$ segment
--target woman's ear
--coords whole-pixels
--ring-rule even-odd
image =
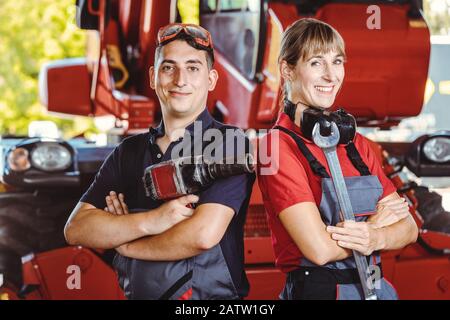
[[[284,60],[282,60],[280,64],[280,73],[285,82],[289,82],[292,81],[293,77],[293,71],[290,65]]]

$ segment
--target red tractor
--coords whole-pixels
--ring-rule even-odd
[[[219,121],[244,128],[255,141],[259,134],[256,130],[270,128],[276,119],[279,108],[280,79],[278,73],[277,59],[282,33],[289,24],[302,17],[314,17],[333,25],[346,40],[348,59],[345,84],[335,105],[344,108],[355,116],[360,127],[379,127],[387,130],[406,118],[418,115],[422,109],[430,55],[430,33],[422,15],[421,1],[411,0],[378,1],[375,7],[366,0],[338,1],[334,0],[243,0],[239,1],[199,0],[198,8],[200,23],[212,33],[216,50],[216,67],[220,76],[218,87],[209,95],[208,108]],[[1,177],[8,190],[0,194],[0,268],[8,284],[0,288],[0,297],[32,299],[122,299],[123,295],[111,265],[110,253],[79,247],[64,247],[61,223],[36,231],[47,216],[55,216],[54,221],[65,221],[71,209],[112,147],[97,147],[78,139],[66,142],[26,139],[5,144],[0,158],[4,161]],[[77,23],[80,28],[96,31],[88,51],[99,54],[85,58],[51,62],[41,70],[41,97],[49,111],[88,116],[115,115],[117,125],[125,136],[145,129],[159,121],[160,113],[157,98],[149,86],[148,69],[153,62],[157,30],[167,23],[181,20],[175,1],[129,0],[77,0]],[[443,209],[440,196],[403,178],[402,169],[406,167],[417,176],[450,176],[449,151],[441,150],[450,144],[450,132],[422,136],[413,143],[371,143],[386,173],[409,202],[411,214],[421,230],[418,242],[403,249],[383,253],[383,274],[397,289],[401,299],[450,299],[450,214]],[[256,183],[253,190],[245,228],[245,254],[246,269],[251,285],[249,299],[276,299],[284,283],[284,275],[274,267],[274,257],[261,194]],[[42,164],[18,172],[11,166],[16,155],[33,157],[39,147],[49,150],[65,148],[69,161],[52,170]],[[381,30],[371,22],[377,14],[381,14]],[[22,278],[18,272],[18,259],[22,256]],[[81,283],[77,283],[77,273],[82,274]],[[42,243],[42,236],[47,236],[48,243]],[[62,208],[52,209],[57,202]]]

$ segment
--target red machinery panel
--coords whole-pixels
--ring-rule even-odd
[[[319,10],[316,17],[333,25],[342,35],[346,43],[348,62],[346,66],[346,77],[342,91],[337,100],[336,105],[345,107],[350,113],[368,120],[381,120],[387,117],[402,118],[418,115],[422,108],[430,54],[430,33],[424,20],[411,20],[407,14],[409,6],[379,5],[381,22],[380,29],[368,29],[367,20],[370,14],[366,13],[367,5],[343,4],[330,4]]]
[[[34,291],[26,298],[30,299],[71,300],[107,300],[124,299],[123,293],[119,286],[115,272],[96,255],[90,250],[80,247],[66,247],[35,255],[28,256],[23,258],[23,271],[24,285],[32,286],[36,286],[36,291]],[[72,287],[67,283],[72,283],[70,276],[76,276],[77,268],[79,271],[79,287]]]
[[[92,114],[92,106],[89,94],[91,79],[86,63],[86,59],[82,58],[77,58],[73,59],[67,59],[55,61],[44,65],[40,73],[39,80],[39,91],[42,104],[47,106],[48,111],[76,115],[82,115],[86,116]]]
[[[335,105],[344,108],[357,117],[359,124],[389,126],[398,123],[401,119],[419,114],[422,108],[430,55],[430,34],[424,19],[411,19],[408,15],[409,5],[379,5],[381,21],[380,29],[369,29],[366,22],[370,16],[366,11],[368,6],[364,4],[346,3],[332,3],[323,6],[316,13],[314,17],[330,24],[340,32],[346,44],[347,61],[346,66],[346,75],[341,93],[338,95]],[[249,85],[241,85],[244,81],[229,71],[226,64],[222,65],[219,58],[219,72],[223,67],[228,74],[223,76],[227,79],[219,88],[222,92],[214,94],[217,100],[230,98],[226,103],[230,114],[229,119],[231,123],[253,127],[264,127],[273,122],[277,115],[279,103],[276,103],[279,90],[279,83],[277,72],[277,62],[275,52],[279,51],[281,39],[280,35],[289,25],[301,17],[293,4],[270,3],[267,17],[268,23],[262,70],[264,77],[260,92],[260,84],[253,88]],[[249,106],[252,111],[256,106],[257,112],[244,113],[242,104]],[[261,91],[261,100],[255,101],[251,95],[259,95]],[[242,118],[245,114],[249,116],[246,124]],[[226,90],[230,91],[233,86],[233,94],[224,94]],[[234,121],[238,113],[240,118]]]

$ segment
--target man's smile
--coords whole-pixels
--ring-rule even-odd
[[[174,97],[185,97],[190,95],[192,93],[188,92],[184,92],[173,90],[169,90],[169,94]]]

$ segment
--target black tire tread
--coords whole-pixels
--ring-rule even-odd
[[[75,206],[78,200],[78,195],[74,196],[56,196],[49,193],[22,193],[13,192],[9,193],[2,193],[0,198],[0,273],[4,273],[4,278],[20,288],[22,283],[21,257],[30,253],[38,253],[66,246],[63,231],[64,226],[72,210]]]
[[[437,193],[433,191],[430,191],[428,187],[420,186],[414,189],[418,202],[418,207],[417,209],[424,221],[422,228],[428,230],[446,233],[450,233],[450,213],[443,208],[442,203],[442,196]]]

